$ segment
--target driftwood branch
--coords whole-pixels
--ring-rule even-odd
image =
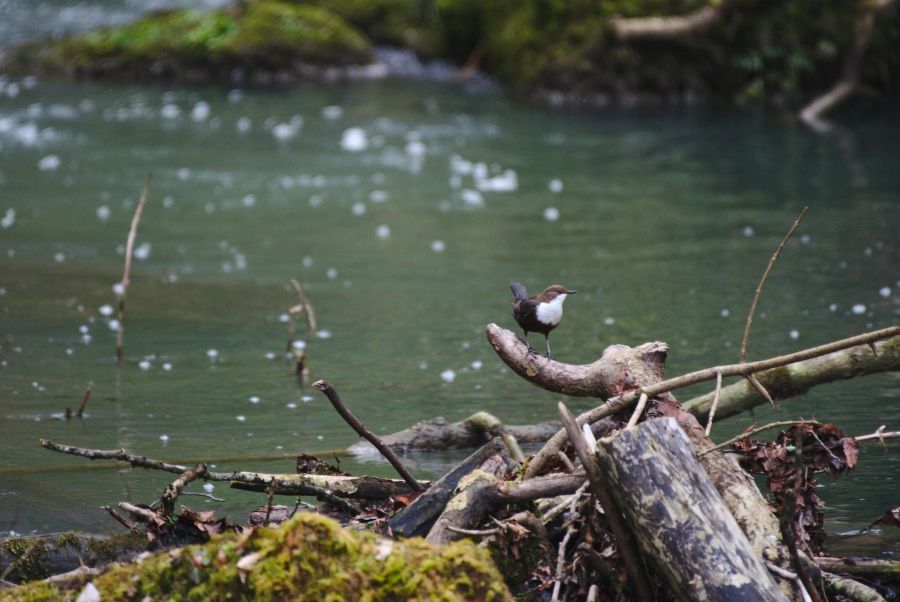
[[[813,386],[875,373],[900,370],[900,336],[896,335],[874,342],[872,348],[866,343],[756,373],[756,377],[775,399],[781,400],[804,394]],[[723,419],[743,412],[753,407],[766,403],[762,395],[745,380],[721,388],[716,419]],[[683,407],[701,419],[707,416],[714,397],[714,391],[685,401]]]
[[[666,380],[659,378],[654,381],[638,380],[635,374],[643,374],[638,365],[641,347],[633,348],[618,345],[608,348],[596,363],[585,366],[563,364],[527,353],[527,347],[511,332],[491,323],[487,328],[487,336],[502,360],[521,376],[543,388],[572,395],[603,397],[608,390],[622,389],[629,384],[636,388],[635,382],[653,382],[608,399],[606,403],[580,415],[576,419],[579,426],[592,423],[630,407],[643,392],[652,397],[697,383],[717,378],[718,373],[729,376],[753,374],[857,346],[865,345],[866,352],[871,353],[867,345],[872,342],[900,335],[900,326],[894,326],[789,354],[755,362],[711,367]],[[565,430],[559,430],[532,459],[523,474],[527,478],[537,475],[566,441]],[[610,350],[617,355],[623,354],[633,360],[624,366],[620,363],[615,371],[602,364]],[[663,343],[652,343],[657,349],[653,371],[658,369],[661,377],[666,348]],[[611,372],[614,376],[612,381],[603,381],[603,377]],[[720,410],[720,418],[731,414]],[[579,385],[579,378],[584,379]]]
[[[166,487],[161,497],[161,502],[163,514],[170,515],[173,513],[175,501],[182,492],[185,486],[196,479],[201,478],[207,473],[207,466],[201,463],[192,468],[187,470]]]
[[[274,478],[276,482],[276,495],[320,495],[323,489],[340,497],[360,499],[385,499],[394,495],[406,495],[414,492],[404,481],[365,476],[353,476],[310,474],[277,474],[246,471],[222,472],[207,471],[202,478],[209,481],[230,481],[233,488],[254,491],[266,492]],[[153,469],[178,474],[184,473],[189,467],[173,464],[131,453],[124,449],[106,450],[83,448],[60,444],[42,438],[41,445],[51,451],[84,457],[94,460],[111,460],[125,462],[134,467]]]
[[[312,386],[324,393],[340,416],[361,436],[370,442],[391,464],[413,491],[421,492],[425,489],[408,471],[394,451],[384,444],[384,442],[361,423],[346,406],[332,385],[323,379],[315,382]]]

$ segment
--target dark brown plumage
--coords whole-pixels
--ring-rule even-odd
[[[526,343],[531,351],[534,351],[528,343],[528,332],[536,332],[544,334],[547,348],[547,357],[552,358],[549,343],[549,333],[560,323],[563,313],[563,304],[567,296],[577,292],[560,285],[552,285],[538,295],[528,297],[525,287],[517,281],[509,285],[515,297],[513,304],[513,316],[524,332]]]

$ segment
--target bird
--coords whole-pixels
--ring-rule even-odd
[[[528,332],[538,332],[545,336],[547,350],[546,357],[552,359],[549,342],[549,334],[561,321],[563,314],[563,304],[567,296],[578,292],[557,284],[549,286],[542,293],[528,298],[526,288],[520,283],[514,282],[509,285],[514,296],[513,309],[513,315],[516,321],[524,331],[525,340],[530,352],[535,352],[528,342]]]

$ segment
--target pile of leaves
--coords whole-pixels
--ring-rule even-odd
[[[859,447],[855,439],[847,436],[833,424],[821,424],[817,422],[804,422],[780,433],[774,441],[766,443],[746,437],[733,444],[734,449],[741,454],[741,464],[744,469],[754,474],[764,475],[779,515],[792,517],[791,528],[795,541],[808,552],[819,555],[823,550],[825,541],[823,503],[816,493],[817,482],[815,475],[825,473],[836,479],[853,468],[858,460]]]

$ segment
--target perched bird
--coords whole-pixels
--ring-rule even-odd
[[[549,342],[549,334],[561,321],[563,314],[563,304],[567,296],[577,292],[560,285],[552,285],[536,296],[528,297],[525,287],[517,281],[509,285],[515,298],[513,305],[513,315],[518,324],[524,329],[525,341],[531,351],[533,350],[528,342],[528,332],[538,332],[545,336],[548,358],[552,358]]]

